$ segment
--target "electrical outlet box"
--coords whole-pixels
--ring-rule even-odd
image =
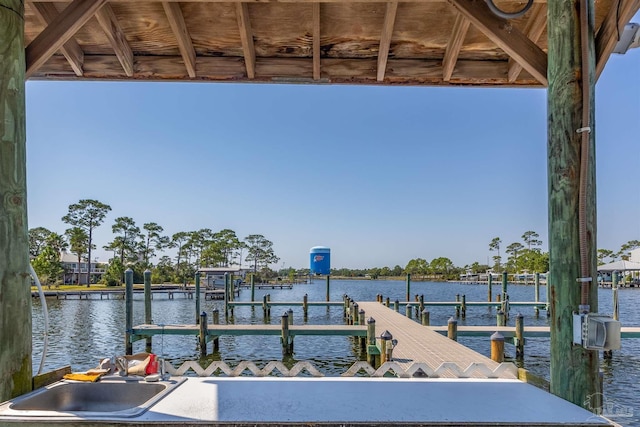
[[[621,345],[621,325],[619,321],[615,320],[609,316],[596,313],[589,313],[585,314],[573,314],[573,343],[577,345],[581,345],[585,348],[591,350],[619,350]]]

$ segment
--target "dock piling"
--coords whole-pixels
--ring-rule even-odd
[[[407,304],[406,307],[406,311],[405,313],[407,318],[411,319],[412,317],[412,311],[413,309],[412,304]]]
[[[457,320],[452,317],[448,320],[448,331],[447,335],[449,339],[456,341],[457,341]]]
[[[326,301],[330,301],[330,277],[328,274],[326,277]]]
[[[491,344],[491,359],[498,363],[502,363],[504,360],[504,344],[505,338],[498,332],[496,332],[490,336]]]
[[[207,314],[203,311],[200,315],[199,322],[200,330],[199,334],[200,352],[201,357],[206,356],[207,352]]]
[[[216,307],[212,312],[212,322],[215,326],[219,324],[219,311]],[[213,339],[213,352],[215,352],[219,351],[219,338],[220,337],[216,336]]]
[[[255,301],[255,274],[252,273],[250,276],[251,295],[251,300],[252,302]],[[254,307],[252,304],[252,308]]]
[[[514,340],[514,343],[516,347],[516,357],[520,358],[524,357],[524,347],[525,343],[524,332],[524,318],[522,314],[518,313],[516,317],[516,325],[515,330],[516,336]]]
[[[462,295],[461,308],[461,315],[464,320],[466,317],[466,295],[464,294]]]
[[[293,311],[290,307],[287,312],[288,317],[289,325],[293,325],[294,323],[293,315]]]
[[[411,275],[412,274],[408,273],[406,275],[406,301],[409,301],[410,299],[411,291],[410,293],[411,283]]]
[[[308,316],[308,294],[305,293],[303,297],[303,314],[304,320],[305,322]]]
[[[378,349],[376,345],[375,326],[375,320],[371,316],[367,320],[367,340],[368,344],[367,349],[367,359],[370,365],[374,368],[378,368],[379,357],[379,353]]]
[[[534,300],[536,303],[539,302],[540,286],[540,273],[535,273],[534,290]],[[539,315],[539,307],[536,305],[534,309],[535,316],[538,317]]]
[[[281,318],[281,325],[282,329],[281,334],[282,356],[287,356],[291,355],[289,342],[290,338],[289,333],[289,325],[288,314],[286,311]]]
[[[500,308],[497,313],[497,326],[506,326],[505,316],[503,311]]]
[[[394,310],[397,312],[399,312],[399,300],[396,299],[394,302]]]
[[[144,282],[144,295],[145,317],[145,324],[152,324],[151,295],[151,271],[147,269],[143,272]],[[145,351],[151,354],[152,350],[152,337],[147,337],[145,345]],[[102,292],[101,294],[101,300],[102,298]]]
[[[430,324],[430,315],[429,311],[425,309],[421,312],[422,318],[422,325],[425,326],[429,326]]]
[[[455,314],[456,318],[460,317],[460,304],[456,304],[455,309]],[[456,303],[460,303],[460,294],[456,294],[455,297],[455,299]]]
[[[390,307],[390,298],[388,297],[386,297],[385,303],[386,307]]]
[[[195,273],[195,302],[196,310],[195,308],[196,316],[196,323],[197,325],[200,320],[200,273],[199,271]]]
[[[491,303],[493,299],[492,294],[492,276],[491,272],[486,273],[488,274],[488,297],[487,301]],[[491,306],[489,306],[489,311],[491,308]]]
[[[133,350],[133,346],[131,340],[132,331],[133,327],[133,270],[129,268],[125,272],[125,330],[125,351],[127,355],[131,355]]]

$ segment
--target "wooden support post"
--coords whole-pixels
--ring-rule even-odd
[[[364,325],[365,323],[365,311],[362,309],[360,309],[358,313],[358,325]]]
[[[375,320],[371,317],[367,319],[367,339],[368,343],[367,350],[367,358],[370,365],[375,368],[379,366],[378,361],[379,363],[379,352],[376,345],[375,328]]]
[[[133,326],[133,270],[129,268],[125,271],[125,352],[128,356],[132,354],[132,345],[131,338]]]
[[[228,323],[229,313],[229,289],[227,283],[226,276],[225,274],[224,287],[224,305],[225,319]],[[265,318],[266,316],[266,311],[265,313]]]
[[[0,228],[2,234],[0,241],[0,293],[2,297],[0,323],[0,402],[31,391],[32,387],[32,321],[29,267],[29,251],[27,215],[25,94],[24,0],[4,0],[0,12],[0,95],[0,191]]]
[[[254,302],[255,300],[255,275],[252,273],[250,276],[251,297],[251,302]],[[252,310],[254,306],[252,304]]]
[[[618,273],[617,271],[612,273],[612,286],[613,308],[613,319],[615,320],[619,320],[619,312],[618,289]]]
[[[534,288],[534,300],[537,304],[539,302],[540,292],[540,273],[536,273],[535,275]],[[534,309],[534,313],[537,318],[539,315],[539,307],[536,305]]]
[[[425,326],[430,326],[430,313],[426,309],[421,312],[422,318],[422,325]]]
[[[308,295],[305,293],[303,297],[303,314],[304,320],[305,322],[308,316]]]
[[[491,344],[491,359],[498,363],[502,363],[504,360],[504,342],[505,340],[503,335],[498,332],[496,332],[490,336]]]
[[[410,294],[411,282],[411,275],[412,274],[408,273],[406,275],[406,301],[409,301],[411,293]]]
[[[515,334],[516,334],[514,342],[516,349],[516,357],[520,358],[524,357],[524,347],[525,343],[524,332],[524,318],[522,314],[518,312],[516,319]]]
[[[497,313],[497,326],[505,326],[506,324],[504,312],[500,309]]]
[[[199,322],[200,330],[199,334],[200,352],[201,357],[205,357],[207,353],[207,314],[203,311],[199,317]]]
[[[452,317],[448,321],[448,331],[447,335],[449,339],[456,341],[457,341],[457,320]]]
[[[286,311],[281,318],[281,334],[282,356],[290,356],[289,341],[290,338],[289,333],[289,324],[288,315]]]
[[[455,298],[456,303],[455,310],[455,314],[456,318],[460,317],[460,295],[456,293]]]
[[[354,301],[351,318],[351,322],[353,325],[357,325],[359,320],[358,314],[359,312],[359,306],[356,301],[355,303]]]
[[[461,308],[461,315],[464,320],[466,317],[466,295],[464,294],[462,295]]]
[[[424,303],[424,294],[421,294],[419,298],[419,310],[422,314],[422,310],[423,312],[425,308]]]
[[[330,277],[328,274],[326,277],[326,301],[330,301]]]
[[[196,323],[197,325],[200,319],[200,284],[200,272],[196,272],[195,275],[195,295],[196,319]]]
[[[293,311],[290,307],[289,310],[287,312],[288,317],[289,325],[293,325],[294,323],[293,315]]]
[[[266,321],[268,318],[267,299],[267,294],[263,295],[263,301],[262,305],[263,309],[263,317]]]
[[[399,312],[399,301],[396,299],[394,302],[394,310],[397,312]]]
[[[215,326],[219,324],[219,311],[216,307],[212,312],[212,322]],[[219,337],[215,336],[213,340],[213,352],[215,352],[219,351]]]
[[[487,301],[491,303],[493,299],[492,294],[492,276],[491,272],[487,272],[488,276],[488,297]],[[489,306],[489,309],[491,309],[491,306]]]
[[[145,317],[145,324],[152,324],[151,296],[151,271],[147,269],[143,272],[144,282],[144,295]],[[148,354],[152,352],[152,337],[146,337],[145,350]]]
[[[386,361],[390,361],[389,354],[389,350],[391,347],[392,334],[386,330],[380,335],[380,360],[383,365]]]
[[[267,308],[267,317],[270,318],[270,309],[271,311],[270,302],[270,294],[266,294]]]
[[[413,308],[411,304],[407,304],[406,307],[406,311],[405,313],[407,318],[411,319],[412,317],[412,312]]]
[[[348,295],[344,294],[346,295],[343,295],[343,303],[344,301],[343,308],[343,319],[347,320],[348,314],[349,305],[350,301]]]
[[[389,309],[390,305],[390,298],[388,297],[386,297],[385,303],[386,307],[388,307]]]

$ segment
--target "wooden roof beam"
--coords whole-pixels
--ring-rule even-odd
[[[395,22],[396,15],[398,4],[397,2],[388,2],[387,5],[381,38],[379,47],[377,69],[377,81],[383,81],[385,75],[391,39]]]
[[[84,52],[77,42],[71,37],[68,41],[61,46],[60,50],[77,76],[83,76],[83,70]],[[49,25],[55,18],[59,14],[55,6],[51,3],[41,3],[31,2],[31,7],[34,13],[45,25]]]
[[[618,40],[623,28],[638,11],[640,8],[640,0],[619,0],[613,4],[607,15],[598,32],[595,40],[596,60],[596,80],[600,76]]]
[[[461,47],[470,25],[470,21],[460,14],[458,14],[455,21],[451,36],[446,48],[443,61],[443,80],[448,82],[451,78],[456,64]]]
[[[544,86],[548,86],[547,71],[547,55],[534,43],[508,21],[493,14],[483,0],[446,0],[451,4],[483,33],[517,62]]]
[[[236,13],[242,44],[247,75],[249,79],[255,79],[255,66],[256,62],[255,49],[253,40],[253,36],[250,23],[247,3],[241,2],[243,3],[236,3]]]
[[[177,40],[179,49],[189,76],[191,78],[196,78],[196,53],[181,10],[179,3],[170,3],[165,1],[162,4],[172,30]]]
[[[530,17],[524,30],[524,32],[531,41],[535,43],[539,40],[546,26],[547,18],[546,8],[542,5],[538,4],[533,6],[532,16]],[[517,79],[523,67],[511,57],[509,61],[508,81],[513,82]]]
[[[321,77],[321,43],[320,36],[321,38],[320,29],[320,3],[316,2],[312,5],[313,9],[312,11],[313,29],[313,79],[318,81]]]
[[[130,77],[134,75],[134,68],[133,53],[111,6],[107,3],[100,9],[96,13],[96,17],[112,47],[127,76]]]
[[[25,75],[28,78],[73,36],[101,7],[105,4],[106,0],[74,0],[59,14],[50,22],[47,26],[27,47],[25,51],[26,70]]]

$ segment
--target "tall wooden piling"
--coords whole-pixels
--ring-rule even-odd
[[[206,356],[207,352],[207,329],[208,331],[207,324],[207,315],[204,311],[200,314],[198,323],[200,327],[199,335],[200,351],[201,358],[202,357]]]
[[[593,396],[600,396],[598,352],[573,345],[573,315],[581,304],[581,290],[577,280],[586,277],[597,278],[595,142],[595,114],[594,89],[595,77],[594,10],[592,0],[559,0],[548,3],[548,88],[547,92],[548,136],[548,207],[550,280],[547,285],[550,293],[551,328],[550,351],[550,391],[574,404],[585,406]],[[591,312],[598,312],[597,290],[594,279],[589,290],[585,293]],[[584,14],[584,25],[580,24],[580,12]]]
[[[540,273],[536,273],[535,275],[534,288],[534,300],[536,303],[539,302],[540,298]],[[539,314],[539,307],[536,305],[534,309],[535,316],[537,317]]]
[[[457,320],[452,317],[448,321],[448,331],[447,335],[449,339],[456,341],[457,341]]]
[[[195,297],[196,324],[199,324],[200,318],[200,272],[196,272],[195,275]]]
[[[28,234],[26,184],[25,72],[24,15],[24,0],[4,0],[0,9],[0,101],[0,194],[0,229],[2,234],[0,238],[0,292],[2,296],[0,321],[0,402],[32,390],[32,324]]]
[[[305,322],[308,316],[308,294],[305,293],[303,297],[303,316],[305,320]]]
[[[252,273],[250,276],[251,297],[251,301],[254,302],[255,300],[255,274]],[[252,305],[251,307],[253,308],[254,306]]]
[[[493,298],[492,295],[492,275],[489,271],[488,274],[488,297],[487,301],[490,302],[491,302]],[[491,307],[490,305],[489,308]]]
[[[457,304],[456,303],[455,310],[455,315],[456,317],[460,317],[460,295],[458,294],[455,295],[455,300]]]
[[[145,318],[145,324],[152,324],[151,296],[151,271],[147,269],[143,272],[144,282],[144,296]],[[152,350],[152,337],[147,337],[145,344],[145,351],[151,354]]]
[[[613,314],[613,319],[615,320],[619,320],[619,312],[618,289],[618,274],[617,272],[613,272],[612,277],[612,282]]]
[[[125,352],[128,356],[132,354],[132,346],[131,337],[133,326],[133,270],[129,268],[125,271]]]
[[[507,295],[508,277],[507,272],[503,272],[502,275],[502,299],[505,300]]]
[[[411,275],[412,274],[408,273],[406,275],[406,301],[409,301],[411,293],[410,294],[411,282]]]
[[[368,343],[367,350],[367,358],[370,365],[376,369],[379,365],[379,352],[376,345],[375,326],[375,320],[371,317],[367,319],[367,339]]]
[[[326,277],[326,301],[330,301],[330,277],[328,274]]]
[[[464,294],[462,295],[461,308],[461,316],[464,320],[466,317],[466,295]]]
[[[215,326],[219,324],[219,311],[216,307],[212,312],[212,322]],[[220,337],[216,336],[213,339],[213,352],[219,351],[219,338]]]
[[[430,326],[430,315],[429,311],[425,310],[424,309],[421,313],[422,317],[422,325],[425,326]]]
[[[522,314],[518,313],[516,317],[515,334],[515,338],[514,342],[516,349],[516,357],[520,358],[524,357],[524,347],[525,343],[524,332],[524,318]]]
[[[286,311],[281,318],[281,335],[282,355],[287,356],[291,354],[289,344],[290,337],[289,332],[289,323],[288,314]]]

